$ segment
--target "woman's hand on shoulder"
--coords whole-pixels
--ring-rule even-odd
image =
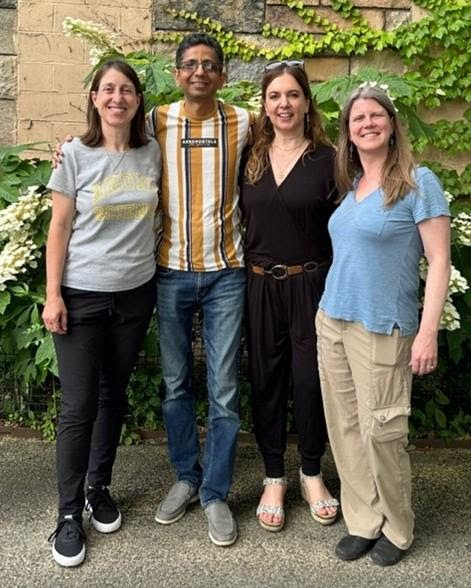
[[[410,365],[413,373],[417,375],[424,375],[433,371],[437,367],[438,353],[438,349],[437,334],[433,333],[423,333],[419,331],[414,340],[411,351],[411,358]]]
[[[46,329],[52,333],[63,335],[67,333],[67,309],[61,296],[50,299],[49,297],[46,301],[42,315],[42,318],[45,325]]]

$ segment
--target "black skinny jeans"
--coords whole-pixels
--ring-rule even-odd
[[[84,505],[84,482],[88,472],[88,483],[94,486],[110,484],[126,403],[126,389],[155,306],[156,296],[155,278],[133,290],[117,292],[93,292],[64,287],[61,292],[68,311],[68,331],[66,335],[53,335],[58,360],[62,394],[60,414],[57,435],[57,469],[59,496],[59,515],[72,514],[81,515]]]

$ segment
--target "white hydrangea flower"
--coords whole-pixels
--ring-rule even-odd
[[[96,47],[92,47],[89,52],[89,58],[90,64],[94,67],[97,65],[106,53],[106,52],[107,51],[102,48]]]
[[[469,285],[465,277],[461,274],[459,270],[452,265],[451,264],[451,268],[448,292],[448,298],[454,294],[461,294],[465,292],[469,289]],[[420,278],[424,281],[426,281],[428,269],[428,264],[426,258],[422,257],[419,263],[419,270]]]
[[[421,279],[425,282],[427,275],[428,268],[428,264],[426,258],[422,257],[419,262],[419,274]]]
[[[452,221],[452,227],[456,233],[456,239],[459,244],[466,246],[471,246],[471,214],[464,212],[460,212]]]
[[[460,328],[460,316],[450,297],[455,294],[461,294],[470,288],[466,279],[452,264],[451,269],[448,293],[440,321],[440,329],[445,329],[450,331],[455,330]],[[419,263],[419,271],[421,279],[425,281],[427,277],[428,265],[427,261],[424,256]],[[423,307],[423,298],[420,305],[420,307]]]
[[[444,194],[446,199],[449,205],[450,205],[455,198],[455,196],[449,192],[448,191],[444,191]]]
[[[92,44],[92,46],[99,48],[106,52],[112,52],[117,50],[117,35],[102,25],[91,21],[86,21],[79,19],[75,19],[71,17],[66,17],[63,21],[63,31],[66,36],[76,36]]]
[[[460,316],[456,308],[450,300],[446,300],[440,321],[440,328],[445,329],[451,331],[456,330],[460,328]]]
[[[456,268],[452,264],[451,269],[448,296],[458,293],[462,293],[466,292],[469,288],[468,282]]]
[[[0,254],[0,291],[6,289],[6,282],[16,280],[18,274],[26,273],[28,267],[37,268],[37,258],[42,255],[33,239],[34,235],[34,223],[38,216],[52,205],[50,196],[37,192],[37,186],[31,186],[17,200],[6,208],[0,211],[0,241],[4,244]]]

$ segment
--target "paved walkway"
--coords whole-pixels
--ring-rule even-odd
[[[53,562],[46,538],[54,529],[56,498],[54,474],[54,446],[45,442],[0,437],[0,587],[5,588],[143,587],[268,588],[357,588],[370,587],[400,588],[471,587],[471,451],[463,449],[411,450],[414,479],[414,504],[416,515],[416,541],[406,558],[393,568],[383,569],[371,563],[367,557],[355,562],[343,563],[333,555],[333,547],[346,531],[342,520],[331,527],[322,527],[311,519],[298,490],[296,448],[291,444],[287,454],[290,485],[287,497],[287,524],[281,534],[267,533],[258,526],[254,516],[262,475],[260,458],[252,441],[241,441],[231,501],[239,523],[239,539],[233,547],[219,549],[209,541],[204,513],[199,506],[193,506],[182,520],[171,526],[159,526],[153,519],[156,504],[174,479],[167,460],[166,446],[161,442],[120,449],[115,471],[113,493],[123,512],[124,523],[121,531],[109,536],[102,535],[85,525],[88,535],[86,560],[80,568],[63,570]],[[338,484],[332,460],[327,458],[324,467],[325,478],[334,493],[338,495]]]

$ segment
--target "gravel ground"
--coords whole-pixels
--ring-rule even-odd
[[[55,481],[54,445],[41,441],[0,437],[0,584],[1,588],[26,587],[159,587],[166,588],[181,587],[350,588],[377,587],[400,588],[471,587],[471,451],[464,449],[411,450],[413,469],[413,493],[416,518],[416,540],[406,557],[394,567],[387,569],[377,567],[367,558],[347,563],[338,560],[333,553],[334,545],[346,533],[342,518],[332,527],[322,527],[310,518],[307,505],[301,500],[297,479],[298,459],[295,445],[290,444],[287,453],[287,472],[289,480],[286,508],[286,525],[282,533],[267,533],[258,526],[254,514],[261,488],[262,472],[261,461],[256,447],[251,440],[242,440],[239,447],[234,483],[230,501],[239,524],[239,539],[231,548],[218,548],[209,541],[204,511],[197,505],[192,506],[184,518],[170,526],[157,525],[153,518],[156,505],[175,478],[168,462],[165,442],[160,441],[119,449],[112,492],[122,511],[124,522],[121,531],[108,536],[101,535],[84,523],[87,534],[87,557],[83,565],[75,569],[62,569],[53,562],[47,537],[54,530],[57,499]],[[338,496],[339,485],[332,459],[328,454],[323,465],[324,476],[333,493]]]

